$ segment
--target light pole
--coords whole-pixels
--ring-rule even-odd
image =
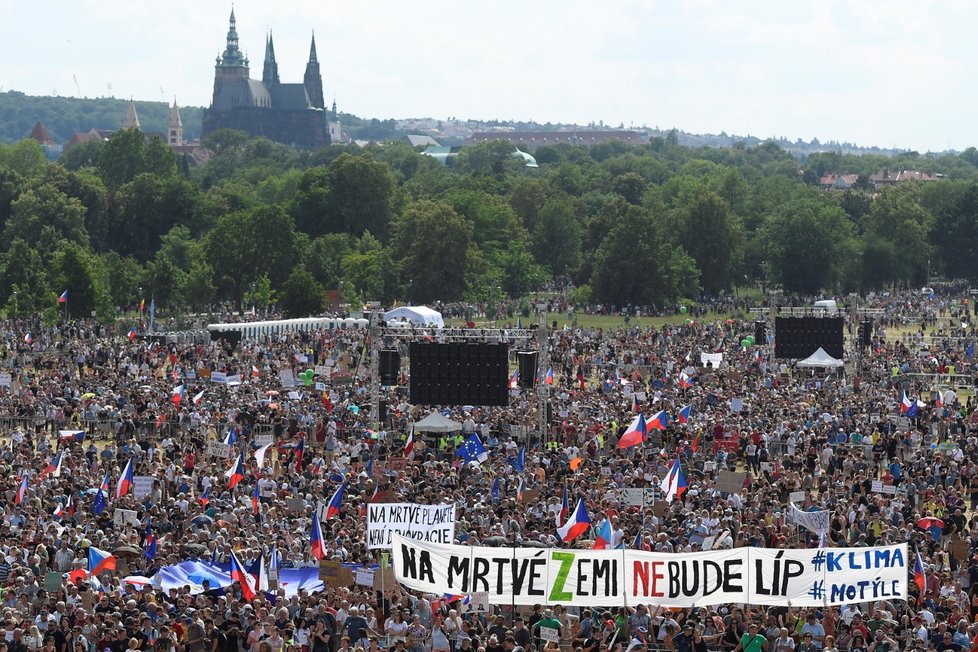
[[[13,293],[14,311],[14,318],[16,319],[18,315],[18,298],[17,300],[18,291],[14,289]]]

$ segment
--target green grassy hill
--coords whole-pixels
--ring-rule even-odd
[[[125,117],[128,100],[112,98],[83,98],[40,96],[29,96],[17,91],[0,92],[0,143],[14,143],[27,136],[37,120],[41,120],[58,144],[65,144],[76,131],[85,132],[93,128],[110,129],[120,129]],[[143,131],[166,133],[169,122],[169,106],[162,102],[135,101],[137,112]],[[180,107],[185,141],[199,138],[201,129],[202,107]]]

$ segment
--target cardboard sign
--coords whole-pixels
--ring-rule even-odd
[[[645,500],[645,488],[626,488],[621,490],[621,502],[629,506],[636,506],[640,507],[644,506]]]
[[[258,447],[273,443],[274,439],[274,435],[259,435],[255,437],[255,442]]]
[[[210,378],[211,382],[219,384],[224,384],[227,376],[225,372],[219,372],[215,371],[211,373]]]
[[[718,473],[716,485],[717,490],[726,493],[740,493],[743,489],[744,482],[747,476],[747,472],[738,472],[726,470],[722,470]]]
[[[871,486],[871,492],[895,495],[896,491],[896,487],[892,485],[883,484],[881,480],[873,480]]]
[[[533,503],[538,501],[541,494],[541,490],[540,486],[535,488],[527,489],[524,490],[522,504],[528,504]]]
[[[408,460],[403,457],[398,457],[396,458],[392,457],[387,460],[386,467],[387,470],[396,471],[402,471],[406,469],[408,465]]]
[[[355,579],[355,583],[359,586],[373,587],[374,583],[374,576],[375,574],[373,570],[364,568],[356,569]]]
[[[139,527],[139,522],[136,510],[131,510],[115,508],[113,514],[113,522],[116,527],[121,529],[128,525]]]
[[[314,368],[314,374],[318,376],[329,376],[329,368],[324,365],[316,365]]]
[[[374,571],[373,574],[373,586],[374,590],[386,590],[396,586],[397,581],[393,569],[388,567]]]
[[[795,503],[800,503],[805,501],[806,497],[806,492],[802,490],[803,491],[794,491],[789,494],[789,501]]]
[[[10,373],[0,373],[0,386],[6,387],[10,387],[12,383],[12,377]]]
[[[539,629],[540,638],[545,641],[559,643],[559,629],[555,628],[541,626]]]
[[[292,370],[288,369],[284,369],[280,371],[280,381],[282,388],[287,389],[292,389],[295,385],[295,381],[294,376]]]
[[[206,454],[224,458],[229,457],[231,447],[227,444],[217,441],[208,441]]]
[[[151,494],[155,478],[152,476],[133,476],[133,495],[136,500],[140,499]]]
[[[230,375],[225,377],[225,384],[230,387],[233,386],[237,386],[242,384],[241,374]]]
[[[339,561],[331,560],[321,560],[320,565],[319,576],[325,585],[336,588],[341,587],[350,587],[354,582],[354,577],[352,572],[349,568],[343,567]]]
[[[301,498],[291,498],[286,500],[286,505],[289,510],[300,512],[305,509],[305,500]]]

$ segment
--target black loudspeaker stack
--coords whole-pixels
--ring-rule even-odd
[[[509,400],[508,385],[508,346],[504,344],[466,343],[441,343],[411,342],[409,351],[410,385],[410,403],[418,405],[454,405],[499,406],[507,405]]]
[[[535,383],[535,379],[537,364],[537,352],[517,352],[519,378],[518,379],[518,385],[522,388],[532,388]]]
[[[804,359],[813,354],[818,348],[822,348],[830,355],[838,359],[844,356],[844,321],[842,317],[776,317],[775,358]]]
[[[872,319],[863,319],[860,324],[859,331],[859,341],[864,346],[870,346],[872,343],[873,331],[874,323]]]
[[[755,346],[767,345],[766,334],[766,322],[762,320],[756,320],[754,323],[754,330]]]
[[[388,386],[398,385],[400,371],[400,355],[397,350],[384,350],[380,351],[380,369],[381,385]]]

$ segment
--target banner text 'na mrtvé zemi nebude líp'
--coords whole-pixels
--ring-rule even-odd
[[[665,607],[690,607],[729,603],[807,607],[836,605],[876,600],[906,600],[908,580],[907,544],[861,548],[775,549],[747,548],[678,554],[625,550],[599,550],[511,548],[429,544],[393,535],[392,558],[396,579],[406,588],[437,594],[463,594],[487,591],[491,604],[562,604],[597,606],[653,604]]]

